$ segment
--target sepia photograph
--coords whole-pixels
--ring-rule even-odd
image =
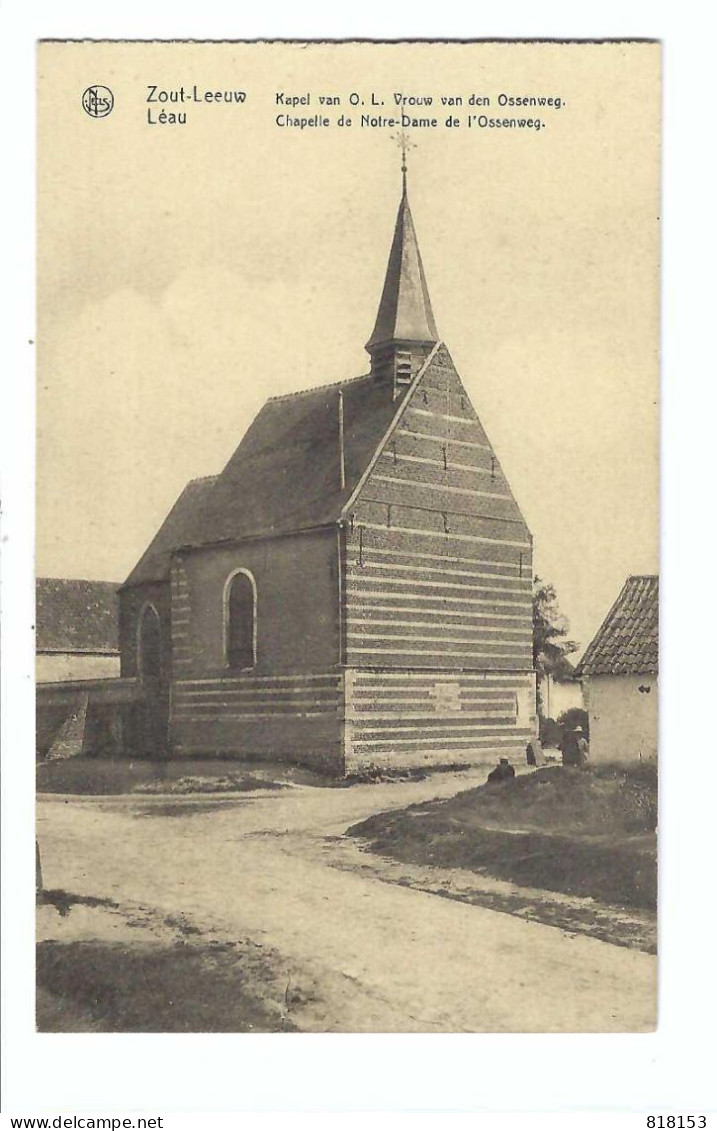
[[[657,1023],[657,922],[661,44],[653,41],[45,41],[37,44],[36,1025],[39,1033],[653,1033]]]

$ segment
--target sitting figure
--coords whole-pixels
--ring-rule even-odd
[[[515,770],[506,757],[501,757],[498,764],[489,774],[487,780],[488,785],[514,779],[515,777]]]

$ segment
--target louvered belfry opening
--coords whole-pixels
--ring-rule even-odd
[[[438,340],[438,335],[412,217],[405,179],[379,307],[373,333],[365,346],[371,357],[371,374],[376,380],[391,382],[394,400],[411,383]]]
[[[421,368],[433,347],[434,343],[403,343],[391,342],[373,349],[371,356],[371,374],[377,380],[391,383],[393,387],[394,400],[409,386]]]

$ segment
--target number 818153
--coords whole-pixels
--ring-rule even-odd
[[[646,1127],[658,1131],[662,1131],[662,1129],[700,1129],[707,1127],[707,1121],[704,1115],[695,1116],[691,1115],[684,1116],[682,1115],[670,1115],[668,1116],[648,1116],[646,1120]]]

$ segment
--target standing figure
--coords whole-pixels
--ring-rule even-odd
[[[559,745],[562,755],[562,765],[582,768],[588,763],[588,744],[582,726],[566,729]]]
[[[543,759],[541,743],[539,738],[531,738],[526,745],[526,761],[529,766],[536,767],[543,763]]]
[[[581,725],[576,728],[577,765],[581,768],[587,768],[589,757],[589,747],[585,732]]]

